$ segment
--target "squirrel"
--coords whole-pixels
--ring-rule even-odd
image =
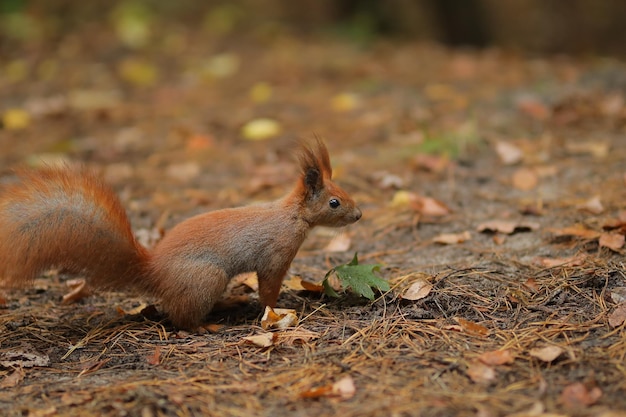
[[[331,181],[332,171],[327,148],[319,138],[314,144],[302,144],[298,157],[300,174],[295,186],[290,193],[276,201],[234,208],[228,208],[197,215],[181,222],[168,231],[151,251],[144,247],[134,238],[130,223],[122,204],[112,189],[97,176],[83,168],[47,167],[36,169],[16,169],[14,178],[0,185],[0,278],[12,287],[27,284],[39,274],[53,267],[63,268],[69,272],[84,274],[89,287],[104,289],[131,289],[158,298],[174,327],[186,329],[197,329],[220,298],[231,278],[245,272],[257,272],[259,297],[262,306],[275,307],[284,276],[309,231],[316,226],[342,227],[361,219],[361,211],[348,193]]]

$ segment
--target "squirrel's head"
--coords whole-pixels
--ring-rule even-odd
[[[341,227],[355,222],[361,218],[362,213],[352,198],[341,188],[332,181],[332,170],[326,145],[318,138],[315,143],[309,146],[303,145],[299,155],[301,173],[299,186],[303,199],[304,218],[313,226]]]

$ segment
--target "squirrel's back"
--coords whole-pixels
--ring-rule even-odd
[[[136,242],[124,209],[113,191],[96,176],[85,170],[79,169],[46,167],[38,170],[17,170],[15,176],[5,180],[0,186],[0,278],[11,286],[26,284],[43,271],[57,267],[76,273],[85,272],[91,285],[101,287],[116,288],[123,284],[137,284],[141,287],[143,270],[147,262],[148,252]]]

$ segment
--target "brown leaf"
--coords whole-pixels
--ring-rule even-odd
[[[561,355],[565,351],[561,347],[553,345],[548,345],[550,346],[546,346],[539,348],[534,348],[530,350],[529,355],[538,359],[544,362],[552,362]]]
[[[21,346],[0,352],[0,366],[7,368],[22,368],[41,367],[45,367],[49,365],[50,360],[49,355],[38,352],[34,347],[24,342]]]
[[[485,352],[478,357],[478,360],[487,365],[495,366],[497,365],[510,364],[514,362],[515,358],[510,350],[505,349],[503,350],[498,350]]]
[[[146,357],[146,361],[151,365],[159,365],[160,363],[160,347],[156,345],[154,352]]]
[[[331,240],[324,249],[325,251],[330,252],[344,252],[350,249],[351,245],[351,237],[346,233],[340,233]]]
[[[495,146],[495,149],[502,163],[506,165],[513,165],[521,161],[523,157],[523,153],[521,149],[515,145],[508,142],[502,141],[498,141]]]
[[[616,233],[601,233],[599,240],[599,246],[608,248],[616,252],[624,246],[626,239],[624,235]]]
[[[447,233],[441,234],[433,238],[433,242],[448,245],[462,243],[466,241],[471,239],[471,235],[469,231],[465,231],[460,233]]]
[[[582,210],[589,212],[593,214],[600,214],[604,212],[604,208],[602,204],[599,196],[595,196],[586,201],[578,207],[581,211]]]
[[[462,328],[465,332],[476,335],[480,336],[484,336],[489,334],[489,329],[481,325],[464,319],[459,317],[455,317],[454,319]]]
[[[531,291],[531,292],[536,293],[539,291],[539,288],[537,283],[535,279],[531,277],[525,281],[523,285]]]
[[[324,288],[323,285],[312,283],[308,281],[304,280],[301,280],[300,284],[305,290],[320,293],[324,292]]]
[[[547,230],[558,237],[565,236],[570,236],[577,237],[590,240],[597,239],[600,235],[600,233],[591,229],[586,228],[586,227],[579,224],[559,229],[552,228]]]
[[[69,293],[63,295],[62,304],[67,305],[81,300],[91,295],[91,291],[87,285],[85,279],[74,279],[66,281],[66,285],[72,289]]]
[[[539,264],[545,267],[550,268],[562,266],[579,266],[583,264],[585,260],[585,256],[581,254],[575,255],[570,257],[562,258],[538,258],[537,261]]]
[[[517,169],[513,174],[512,181],[513,186],[518,189],[524,191],[528,191],[534,189],[538,183],[538,179],[537,175],[534,170],[525,167]]]
[[[20,384],[24,378],[25,374],[22,368],[18,367],[10,374],[3,379],[0,383],[0,389],[13,388]]]
[[[476,362],[471,363],[466,371],[467,374],[473,382],[482,384],[486,384],[490,383],[496,379],[496,373],[493,367],[487,365],[481,362],[476,361]]]
[[[257,346],[264,348],[269,347],[273,345],[276,337],[276,333],[267,332],[251,336],[243,337],[243,341],[244,340]]]
[[[542,121],[548,119],[551,115],[551,110],[542,102],[538,99],[531,97],[526,97],[519,100],[517,104],[520,111],[525,114],[535,119]]]
[[[420,278],[413,282],[401,297],[404,299],[413,301],[421,299],[426,297],[432,291],[433,285],[424,278]]]
[[[620,303],[616,308],[609,316],[608,319],[609,325],[612,327],[617,327],[623,324],[626,320],[626,303]]]
[[[480,224],[477,228],[477,231],[482,232],[499,232],[507,234],[512,234],[516,232],[532,231],[539,228],[539,224],[535,222],[518,222],[503,220],[492,220]]]
[[[431,216],[436,217],[445,216],[451,213],[451,210],[443,203],[435,199],[428,197],[422,197],[413,204],[413,208],[417,211],[426,216]]]
[[[590,390],[582,383],[578,382],[569,385],[564,388],[559,398],[559,402],[563,404],[566,407],[572,409],[578,409],[582,407],[587,407],[596,403],[602,396],[601,388],[595,387]]]
[[[264,330],[273,329],[283,329],[289,327],[295,327],[298,323],[298,319],[295,310],[291,309],[283,309],[277,308],[273,309],[267,305],[264,314],[261,320],[261,326]]]
[[[297,329],[286,330],[276,334],[280,344],[291,346],[297,343],[303,344],[315,339],[319,338],[319,333],[312,331],[299,328],[295,328]]]

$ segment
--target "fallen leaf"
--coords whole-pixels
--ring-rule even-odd
[[[537,261],[539,264],[545,267],[550,268],[562,266],[579,266],[583,264],[586,257],[580,254],[569,257],[561,258],[538,258]]]
[[[265,82],[259,82],[254,84],[250,90],[249,95],[252,101],[256,103],[263,103],[268,101],[271,97],[273,93],[271,85]]]
[[[201,167],[197,162],[189,161],[181,163],[169,165],[166,169],[166,175],[171,178],[181,183],[187,183],[196,178],[201,174]]]
[[[514,362],[515,358],[510,350],[506,349],[502,350],[498,350],[485,352],[478,357],[478,360],[486,365],[494,366],[499,365],[510,364]]]
[[[513,165],[521,161],[523,157],[523,153],[521,149],[515,145],[508,142],[502,141],[498,141],[495,146],[495,149],[502,163],[506,165]]]
[[[248,122],[242,127],[241,132],[242,135],[245,139],[255,141],[264,140],[278,135],[282,131],[280,124],[275,120],[268,118],[258,118]]]
[[[202,69],[203,74],[208,78],[216,79],[225,78],[233,75],[238,71],[240,64],[240,59],[236,54],[230,53],[221,53],[213,56],[206,62]]]
[[[324,286],[320,284],[311,283],[311,282],[305,280],[301,280],[300,284],[305,290],[320,293],[324,292]]]
[[[332,385],[331,393],[335,395],[340,397],[343,401],[351,398],[356,394],[356,389],[353,378],[349,375],[346,375]]]
[[[315,388],[305,391],[300,394],[300,398],[308,398],[312,399],[324,397],[340,397],[343,401],[351,398],[356,394],[356,389],[352,376],[346,375],[334,383]]]
[[[158,76],[158,68],[153,63],[137,58],[127,58],[120,63],[118,67],[118,73],[121,79],[135,86],[144,87],[152,86],[156,83]]]
[[[319,338],[319,333],[312,331],[299,328],[288,330],[276,334],[280,344],[288,345],[293,345],[297,343],[306,343],[314,339]]]
[[[414,282],[412,283],[402,295],[401,298],[406,300],[415,301],[424,298],[429,295],[434,285],[427,280],[423,278],[419,278]]]
[[[626,238],[623,234],[613,233],[601,233],[599,240],[599,246],[608,248],[616,252],[624,246]]]
[[[450,165],[450,156],[444,153],[440,155],[428,154],[421,153],[416,155],[413,161],[416,168],[429,172],[437,173],[441,173],[445,171]]]
[[[481,325],[464,319],[459,317],[455,317],[454,319],[462,328],[465,332],[476,335],[480,336],[484,336],[489,334],[489,329]]]
[[[519,110],[523,113],[535,119],[542,121],[548,119],[551,115],[551,110],[542,102],[539,99],[529,96],[519,99],[517,105]]]
[[[264,348],[269,347],[273,345],[276,338],[276,333],[266,332],[256,335],[243,337],[243,341],[244,340],[253,344],[256,346]]]
[[[443,203],[433,198],[427,197],[421,197],[418,201],[414,202],[413,206],[417,211],[426,216],[431,216],[436,217],[445,216],[451,213],[451,210]]]
[[[298,319],[295,310],[291,309],[283,309],[277,308],[273,309],[267,305],[264,314],[261,320],[261,326],[264,330],[273,329],[282,329],[290,327],[295,327],[298,323]]]
[[[599,196],[594,196],[582,204],[577,207],[581,210],[583,210],[589,212],[593,214],[601,214],[604,210],[604,208],[602,204]]]
[[[617,327],[623,324],[626,320],[626,303],[620,303],[616,308],[609,316],[608,319],[609,325],[612,327]]]
[[[610,144],[607,142],[590,141],[592,142],[585,142],[581,143],[571,142],[566,143],[565,148],[568,153],[572,155],[590,155],[596,158],[600,159],[604,158],[608,155],[610,148]]]
[[[616,304],[620,304],[626,302],[626,287],[616,287],[611,290],[611,300]]]
[[[2,115],[1,122],[2,120],[2,127],[7,130],[19,130],[24,129],[28,127],[30,123],[30,114],[24,110],[16,108],[5,111]]]
[[[529,351],[530,356],[534,357],[544,362],[551,362],[558,358],[564,351],[561,347],[553,345],[549,345],[539,348],[534,348]]]
[[[160,347],[156,345],[154,352],[146,357],[146,361],[151,365],[159,365],[160,363]]]
[[[531,231],[535,230],[539,228],[539,224],[534,222],[517,222],[505,220],[492,220],[480,224],[477,228],[477,231],[482,232],[498,232],[508,234],[512,234],[516,232],[520,232]]]
[[[522,284],[531,291],[531,292],[536,293],[539,291],[539,287],[535,279],[531,277],[530,277]]]
[[[534,189],[538,183],[538,179],[537,175],[534,170],[527,168],[523,167],[516,170],[513,174],[512,179],[512,183],[514,187],[520,190],[524,191],[528,191]]]
[[[589,389],[581,382],[577,382],[569,385],[564,388],[559,398],[559,402],[563,404],[566,407],[572,409],[580,409],[580,407],[587,407],[596,403],[602,397],[602,392],[600,388],[596,387]]]
[[[67,305],[78,301],[90,296],[92,294],[89,288],[86,283],[86,279],[74,279],[66,281],[66,285],[72,290],[68,293],[63,295],[62,300],[62,304]]]
[[[476,361],[476,362],[471,363],[466,371],[467,374],[473,382],[482,384],[486,384],[490,383],[496,379],[496,373],[493,367],[487,365],[481,362]]]
[[[351,237],[346,233],[340,233],[332,239],[327,245],[323,251],[336,253],[337,252],[345,252],[349,250],[351,246]]]
[[[589,229],[579,224],[559,229],[547,229],[557,237],[565,236],[569,236],[578,237],[591,240],[596,239],[600,236],[600,233],[591,229]]]
[[[15,387],[21,383],[24,378],[25,374],[21,367],[17,367],[12,373],[3,378],[0,384],[0,389],[11,388]]]
[[[433,242],[441,244],[448,245],[462,243],[466,241],[471,239],[471,235],[469,231],[466,231],[458,233],[447,233],[441,234],[433,238]]]
[[[334,96],[331,100],[331,106],[334,111],[339,112],[345,112],[350,111],[356,109],[359,105],[359,100],[358,96],[352,93],[341,93]]]
[[[45,367],[49,365],[50,360],[48,355],[38,352],[34,347],[24,342],[21,346],[8,350],[6,350],[0,353],[0,366],[7,368],[22,368],[41,367]]]

